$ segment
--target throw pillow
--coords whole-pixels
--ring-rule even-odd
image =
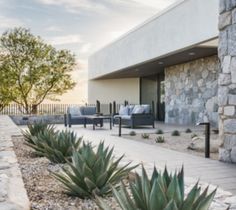
[[[150,112],[150,105],[148,104],[143,104],[145,105],[141,105],[144,109],[144,113],[147,114],[151,113]]]
[[[128,106],[121,105],[120,107],[119,114],[120,115],[128,115],[129,111]]]
[[[81,113],[79,107],[69,107],[68,109],[70,110],[68,110],[71,115],[73,116],[77,116],[81,115]]]
[[[133,108],[132,114],[140,114],[144,113],[144,108],[143,107],[139,105],[135,105],[134,110]]]

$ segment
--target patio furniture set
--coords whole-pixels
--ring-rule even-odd
[[[108,121],[110,125],[110,129],[112,129],[112,125],[114,125],[118,124],[121,129],[122,125],[133,128],[140,126],[152,126],[154,129],[154,124],[155,120],[151,110],[150,105],[121,105],[120,108],[119,113],[118,113],[111,115],[104,115],[100,113],[97,113],[96,108],[95,106],[72,107],[67,108],[67,112],[64,116],[64,122],[65,126],[69,126],[70,127],[73,125],[82,125],[86,128],[87,125],[92,125],[94,131],[96,126],[104,127],[103,126],[104,122]]]

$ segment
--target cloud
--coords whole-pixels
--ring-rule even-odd
[[[153,7],[159,10],[164,8],[177,1],[175,0],[144,0],[146,1],[140,0],[131,0],[139,4],[151,7]]]
[[[61,6],[65,8],[69,12],[76,13],[80,13],[82,9],[83,10],[90,11],[97,13],[105,13],[112,10],[112,8],[118,10],[120,9],[118,8],[128,8],[132,9],[137,8],[141,8],[146,9],[142,7],[145,7],[151,9],[159,10],[164,8],[172,3],[176,1],[177,0],[144,0],[146,1],[140,0],[100,0],[96,1],[92,0],[36,0],[39,2],[46,5],[50,5]]]
[[[80,12],[80,8],[81,9],[92,11],[97,11],[97,12],[102,10],[106,10],[106,8],[103,4],[99,3],[99,1],[97,2],[89,0],[37,0],[41,3],[47,5],[53,5],[62,6],[66,8],[69,12],[75,13]]]
[[[0,15],[0,28],[4,29],[9,28],[15,27],[24,26],[24,23],[20,20],[19,19],[11,18],[4,16]]]
[[[90,43],[84,43],[81,47],[79,51],[79,53],[85,54],[89,52],[92,46],[92,44]]]
[[[48,38],[47,40],[50,44],[55,45],[64,45],[69,44],[82,43],[82,41],[80,35],[66,35],[64,36],[57,36]]]
[[[53,32],[59,32],[63,30],[60,28],[61,27],[56,26],[49,26],[45,28],[46,31]]]

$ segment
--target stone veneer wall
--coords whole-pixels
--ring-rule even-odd
[[[18,136],[22,134],[19,129],[12,121],[8,116],[4,116],[0,115],[0,210],[30,210],[30,203],[24,185],[21,172],[16,157],[13,146],[12,137],[13,135]]]
[[[204,121],[209,120],[214,127],[218,127],[218,108],[217,95],[218,85],[217,83],[219,71],[219,62],[217,56],[211,56],[186,63],[169,67],[165,69],[165,91],[166,113],[165,119],[166,123],[189,124],[195,124],[200,121]]]
[[[220,138],[223,142],[223,146],[220,150],[220,160],[228,162],[232,162],[236,163],[236,0],[220,0],[220,6],[219,10],[220,14],[219,19],[219,28],[220,32],[219,37],[219,43],[218,54],[221,64],[221,71],[219,75],[219,89],[218,93],[219,109],[219,115],[220,117],[219,122],[220,134]]]

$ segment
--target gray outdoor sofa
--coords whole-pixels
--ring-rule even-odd
[[[155,119],[153,113],[152,113],[150,105],[142,104],[144,105],[131,105],[123,106],[123,105],[120,107],[119,114],[115,115],[114,116],[113,124],[118,124],[119,122],[119,117],[121,120],[121,125],[124,125],[132,128],[132,129],[139,126],[152,126],[154,129],[155,125]]]
[[[64,116],[64,125],[67,126],[71,127],[71,125],[82,125],[86,126],[86,124],[93,124],[93,121],[91,119],[87,119],[86,116],[96,115],[96,107],[91,106],[89,107],[81,106],[83,107],[68,107],[67,112]]]

